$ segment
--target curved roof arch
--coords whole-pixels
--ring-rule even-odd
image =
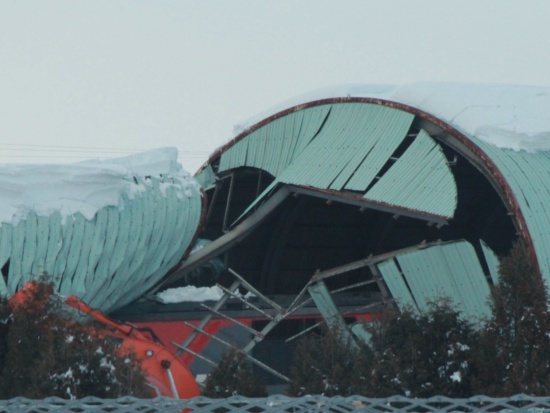
[[[471,116],[475,109],[495,111],[489,100],[482,101],[485,105],[471,105],[459,110],[457,104],[450,110],[438,110],[433,99],[402,97],[393,99],[385,92],[376,96],[334,96],[298,104],[280,111],[252,125],[214,153],[195,176],[207,189],[215,176],[240,168],[255,167],[268,172],[276,178],[244,212],[241,219],[248,214],[279,185],[293,186],[297,192],[334,199],[365,207],[421,219],[443,225],[454,220],[458,197],[465,196],[458,193],[453,172],[453,153],[463,158],[487,180],[504,205],[517,231],[535,257],[544,279],[550,282],[550,260],[548,256],[550,220],[545,210],[550,194],[544,183],[550,172],[550,152],[543,150],[530,152],[499,147],[494,144],[500,132],[507,146],[511,146],[508,131],[514,128],[512,120],[507,128],[484,125]],[[525,108],[508,111],[514,96],[503,86],[505,98],[503,106],[506,117],[515,111],[521,113],[518,134],[532,148],[536,146],[531,136],[545,136],[545,125],[525,126],[530,114]],[[537,95],[547,104],[550,93],[545,89],[529,88],[527,94],[536,102]],[[498,98],[499,85],[489,88],[494,98]],[[452,100],[453,96],[444,95],[445,89],[437,102]],[[538,107],[532,119],[535,124],[539,121],[541,111]],[[496,124],[504,118],[492,114],[490,121]],[[479,132],[481,138],[470,131]]]

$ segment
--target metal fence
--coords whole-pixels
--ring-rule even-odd
[[[492,398],[484,396],[477,396],[465,399],[453,399],[441,396],[424,399],[415,399],[398,396],[386,398],[367,398],[359,396],[341,397],[308,396],[299,398],[292,398],[278,395],[265,398],[248,398],[237,396],[225,399],[212,399],[201,397],[188,400],[176,400],[168,398],[140,399],[129,397],[114,399],[102,399],[91,397],[75,400],[69,400],[58,398],[49,398],[41,400],[18,398],[0,401],[0,413],[24,412],[33,413],[73,413],[96,412],[133,413],[203,412],[224,413],[257,413],[270,412],[300,413],[305,412],[356,413],[364,412],[377,413],[404,412],[413,413],[448,412],[511,412],[550,413],[550,397],[532,397],[521,395],[505,398]]]

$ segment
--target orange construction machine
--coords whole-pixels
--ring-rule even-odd
[[[67,305],[91,317],[105,326],[105,328],[95,329],[98,335],[105,337],[111,337],[119,342],[117,346],[122,355],[133,353],[142,361],[141,365],[148,382],[155,390],[155,396],[164,396],[185,399],[201,395],[199,388],[193,375],[185,363],[169,350],[158,340],[153,331],[146,328],[139,328],[127,323],[119,323],[111,319],[100,311],[92,308],[73,294],[64,300]],[[32,291],[38,287],[36,282],[28,282],[23,288],[10,298],[10,304],[18,304],[32,296]]]

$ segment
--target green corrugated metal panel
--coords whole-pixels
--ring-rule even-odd
[[[133,275],[133,280],[129,279],[128,275],[128,270],[134,255],[135,251],[131,249],[133,242],[129,239],[135,236],[130,229],[120,240],[120,244],[125,252],[122,260],[114,273],[110,278],[110,282],[105,292],[104,304],[102,306],[106,312],[114,308],[122,297],[118,292],[122,287],[126,292],[126,294],[130,293],[130,289],[127,289],[128,284],[136,278],[142,279],[144,270],[140,269],[138,273]],[[167,206],[167,199],[160,193],[159,180],[152,177],[149,181],[150,188],[155,196],[156,201],[154,210],[155,218],[155,225],[152,231],[150,241],[148,258],[152,266],[160,265],[161,259],[163,252],[156,253],[163,240],[164,232],[169,229],[165,227]],[[139,224],[140,220],[137,208],[133,208],[124,215],[127,217],[126,221],[129,228]]]
[[[505,178],[515,195],[532,239],[541,272],[546,283],[550,285],[550,234],[550,184],[550,151],[542,151],[531,153],[523,151],[515,151],[496,147],[475,138],[470,138],[482,148],[496,165]]]
[[[85,218],[80,214],[75,214],[70,225],[74,226],[68,252],[65,269],[61,278],[61,283],[59,287],[60,293],[64,295],[70,295],[72,291],[72,282],[80,254],[82,241],[84,232],[84,226]],[[58,276],[61,274],[54,274],[54,276]],[[66,221],[70,221],[68,217]]]
[[[90,255],[90,251],[92,247],[92,239],[95,223],[84,219],[84,230],[79,247],[80,251],[73,278],[70,292],[80,297],[86,297],[85,279],[87,276],[88,260]]]
[[[115,302],[110,299],[107,300],[108,304],[118,307],[128,304],[142,295],[142,291],[146,291],[151,287],[174,266],[178,263],[194,236],[197,222],[190,221],[187,216],[196,216],[200,219],[201,205],[192,197],[184,196],[175,202],[178,197],[173,188],[168,188],[166,195],[167,200],[166,215],[164,222],[164,236],[159,238],[157,248],[148,248],[146,258],[140,272],[140,277],[130,280],[128,287],[128,293]],[[172,227],[172,231],[166,230]],[[139,284],[139,288],[134,288]]]
[[[488,300],[490,292],[489,285],[477,257],[475,250],[471,244],[466,241],[459,241],[425,248],[402,254],[396,257],[398,263],[414,297],[421,311],[427,310],[429,302],[441,297],[448,297],[459,306],[460,310],[468,317],[478,317],[490,314]]]
[[[414,119],[414,115],[394,108],[379,105],[353,102],[315,107],[292,113],[260,128],[241,140],[222,154],[220,162],[220,170],[246,166],[264,169],[276,177],[271,188],[280,183],[300,185],[323,189],[364,191],[371,186],[390,157],[404,140]],[[457,198],[456,184],[441,148],[422,130],[406,151],[369,191],[367,199],[404,208],[446,217],[452,217],[456,208]],[[295,151],[293,145],[299,146]]]
[[[23,248],[25,240],[26,225],[17,225],[12,232],[12,249],[8,274],[8,283],[7,281],[8,290],[11,294],[17,290],[19,281],[22,277],[21,266],[21,258],[23,255]],[[11,257],[17,257],[18,259],[11,260]],[[1,226],[4,227],[5,224]]]
[[[68,255],[71,244],[73,230],[74,228],[72,224],[74,217],[67,217],[64,222],[59,221],[59,224],[61,227],[62,236],[61,241],[62,244],[55,261],[54,268],[53,272],[50,274],[54,275],[54,280],[53,278],[54,285],[57,291],[60,291],[61,279],[59,275],[64,273],[66,268],[67,260]],[[57,215],[55,212],[53,215]]]
[[[90,305],[95,305],[96,302],[102,302],[102,292],[105,285],[109,284],[111,272],[109,270],[109,266],[114,250],[117,239],[118,233],[119,232],[106,230],[103,248],[103,252],[100,257],[96,268],[94,274],[93,282],[95,293],[90,292],[88,298]],[[106,208],[107,218],[107,228],[118,228],[120,217],[119,212],[117,208]]]
[[[246,166],[262,169],[277,177],[310,142],[319,130],[330,110],[330,104],[321,106],[307,109],[290,114],[267,124],[245,137],[229,148],[220,156],[219,172],[239,167]]]
[[[367,326],[366,323],[360,322],[356,323],[355,323],[351,326],[351,330],[353,334],[357,337],[363,342],[367,344],[370,344],[372,339],[372,334],[367,330]]]
[[[124,305],[132,301],[141,295],[135,287],[136,285],[145,283],[150,275],[155,272],[157,268],[165,268],[165,258],[169,255],[171,250],[174,246],[171,242],[173,238],[176,227],[177,215],[177,198],[172,188],[167,188],[163,203],[164,219],[160,228],[160,236],[156,244],[147,246],[151,251],[145,251],[148,256],[150,264],[150,271],[145,271],[145,267],[140,270],[140,267],[135,269],[140,276],[129,279],[126,286],[128,294],[121,298],[121,305]],[[131,268],[134,258],[132,257],[128,262],[128,272]],[[156,179],[156,184],[161,184]],[[169,227],[173,230],[168,231]]]
[[[498,284],[499,277],[499,273],[500,261],[498,257],[490,247],[481,239],[480,242],[485,258],[486,262],[488,266],[491,278],[494,285]]]
[[[36,241],[36,250],[34,254],[35,259],[32,261],[32,265],[31,274],[41,274],[44,272],[45,262],[45,258],[47,254],[49,235],[49,218],[42,216],[37,216]]]
[[[350,156],[339,175],[329,188],[339,190],[344,189],[365,191],[389,157],[402,141],[409,129],[414,117],[410,114],[389,108],[374,107],[369,110],[370,115],[363,118],[364,125],[358,132],[354,140],[348,144],[347,150]],[[390,127],[379,127],[386,122]]]
[[[56,289],[64,295],[75,294],[92,305],[106,311],[115,309],[142,295],[148,287],[157,282],[179,261],[190,244],[198,227],[202,211],[202,197],[198,187],[188,186],[169,177],[157,178],[134,177],[145,190],[137,194],[130,200],[126,194],[122,195],[123,208],[107,207],[100,209],[92,220],[88,220],[78,213],[63,219],[57,212],[48,217],[38,216],[32,212],[15,226],[5,223],[0,226],[0,263],[4,266],[9,259],[9,272],[1,277],[0,291],[11,295],[28,281],[45,271],[52,275]],[[2,283],[6,275],[8,281],[5,289]]]
[[[385,115],[379,119],[378,129],[373,135],[373,148],[372,152],[364,152],[362,156],[358,156],[359,164],[349,182],[345,185],[345,189],[364,192],[373,181],[389,158],[403,140],[414,118],[410,113],[402,112],[390,108],[386,108]]]
[[[24,236],[25,238],[23,250],[23,253],[21,257],[21,271],[22,275],[28,274],[32,274],[32,265],[36,250],[37,236],[37,217],[35,213],[31,212],[28,216],[25,227],[25,232]],[[24,278],[22,277],[18,284],[18,289],[22,286],[24,282]]]
[[[308,287],[308,291],[320,313],[325,320],[327,324],[331,329],[335,329],[344,339],[348,343],[353,346],[354,345],[354,341],[347,327],[344,319],[333,300],[331,294],[323,281],[319,281]]]
[[[214,185],[215,185],[216,180],[216,176],[213,170],[211,165],[207,165],[198,175],[194,177],[197,182],[206,190],[210,188]]]
[[[446,158],[441,148],[425,131],[421,130],[413,142],[382,177],[365,195],[367,199],[447,217],[453,217],[457,204],[457,188]]]
[[[85,273],[80,275],[86,291],[93,290],[94,285],[96,285],[100,279],[97,269],[101,258],[104,254],[104,250],[107,245],[107,241],[108,223],[109,214],[107,209],[102,209],[97,212],[95,220],[92,227],[92,234],[90,246],[90,251],[87,262],[87,269],[83,261],[81,271],[85,271]]]
[[[417,306],[413,297],[409,289],[406,284],[402,275],[393,258],[391,259],[377,264],[377,268],[384,280],[392,296],[395,300],[398,306],[401,311],[408,309],[417,309]]]
[[[318,135],[284,172],[280,177],[281,181],[292,184],[305,185],[326,189],[341,189],[354,175],[355,171],[373,149],[376,155],[372,156],[380,165],[374,174],[378,172],[387,159],[403,139],[413,119],[412,115],[389,108],[376,105],[357,103],[346,103],[333,106],[331,112],[322,129]],[[375,145],[381,138],[385,139],[382,145]],[[378,158],[387,154],[387,158],[382,159]]]
[[[63,233],[61,221],[62,220],[61,215],[57,212],[56,212],[50,216],[48,220],[49,226],[48,246],[46,256],[44,263],[44,272],[48,274],[55,274],[55,268],[57,259],[63,244]],[[58,281],[54,281],[55,284],[58,285]]]

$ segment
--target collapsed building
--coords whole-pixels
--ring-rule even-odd
[[[547,201],[550,195],[546,182],[550,172],[550,152],[536,146],[550,137],[547,113],[550,91],[538,88],[464,85],[415,85],[399,87],[352,88],[290,105],[253,123],[210,157],[194,176],[207,194],[208,207],[200,235],[203,244],[160,283],[157,289],[189,285],[204,286],[220,283],[225,292],[216,305],[136,303],[116,315],[150,325],[173,344],[196,372],[208,370],[225,347],[236,346],[249,355],[252,361],[280,381],[285,381],[294,339],[323,321],[349,330],[351,335],[366,338],[361,324],[386,305],[423,311],[433,301],[446,296],[472,321],[489,314],[490,287],[498,281],[498,256],[506,253],[518,238],[524,242],[547,282],[550,276]],[[251,292],[254,301],[241,298]]]
[[[89,161],[68,165],[3,165],[0,169],[0,282],[0,294],[12,296],[28,282],[46,274],[57,292],[66,296],[74,294],[89,304],[106,312],[111,312],[141,297],[189,253],[191,245],[195,242],[202,212],[203,199],[199,185],[177,163],[177,150],[168,148],[108,161]]]
[[[297,338],[323,323],[341,328],[350,338],[369,339],[362,325],[387,306],[424,311],[431,301],[447,297],[473,322],[489,313],[488,298],[491,286],[498,282],[498,256],[506,253],[518,238],[525,244],[546,282],[550,280],[548,181],[550,173],[550,90],[546,88],[493,85],[424,85],[342,87],[303,97],[247,123],[236,137],[214,153],[192,178],[180,175],[169,156],[168,168],[125,170],[95,166],[102,179],[96,182],[86,170],[71,190],[92,184],[103,185],[106,175],[115,195],[107,202],[93,190],[79,201],[99,200],[91,211],[72,209],[67,213],[65,203],[50,209],[31,208],[4,219],[0,232],[0,292],[14,294],[31,274],[47,272],[56,276],[57,287],[63,294],[74,293],[118,319],[152,329],[161,340],[179,354],[196,375],[209,373],[227,347],[234,347],[246,354],[264,375],[265,382],[274,386],[288,382],[288,367]],[[215,301],[165,303],[156,292],[188,286],[209,287],[219,284],[220,294]],[[4,188],[12,192],[20,187],[12,183]]]

